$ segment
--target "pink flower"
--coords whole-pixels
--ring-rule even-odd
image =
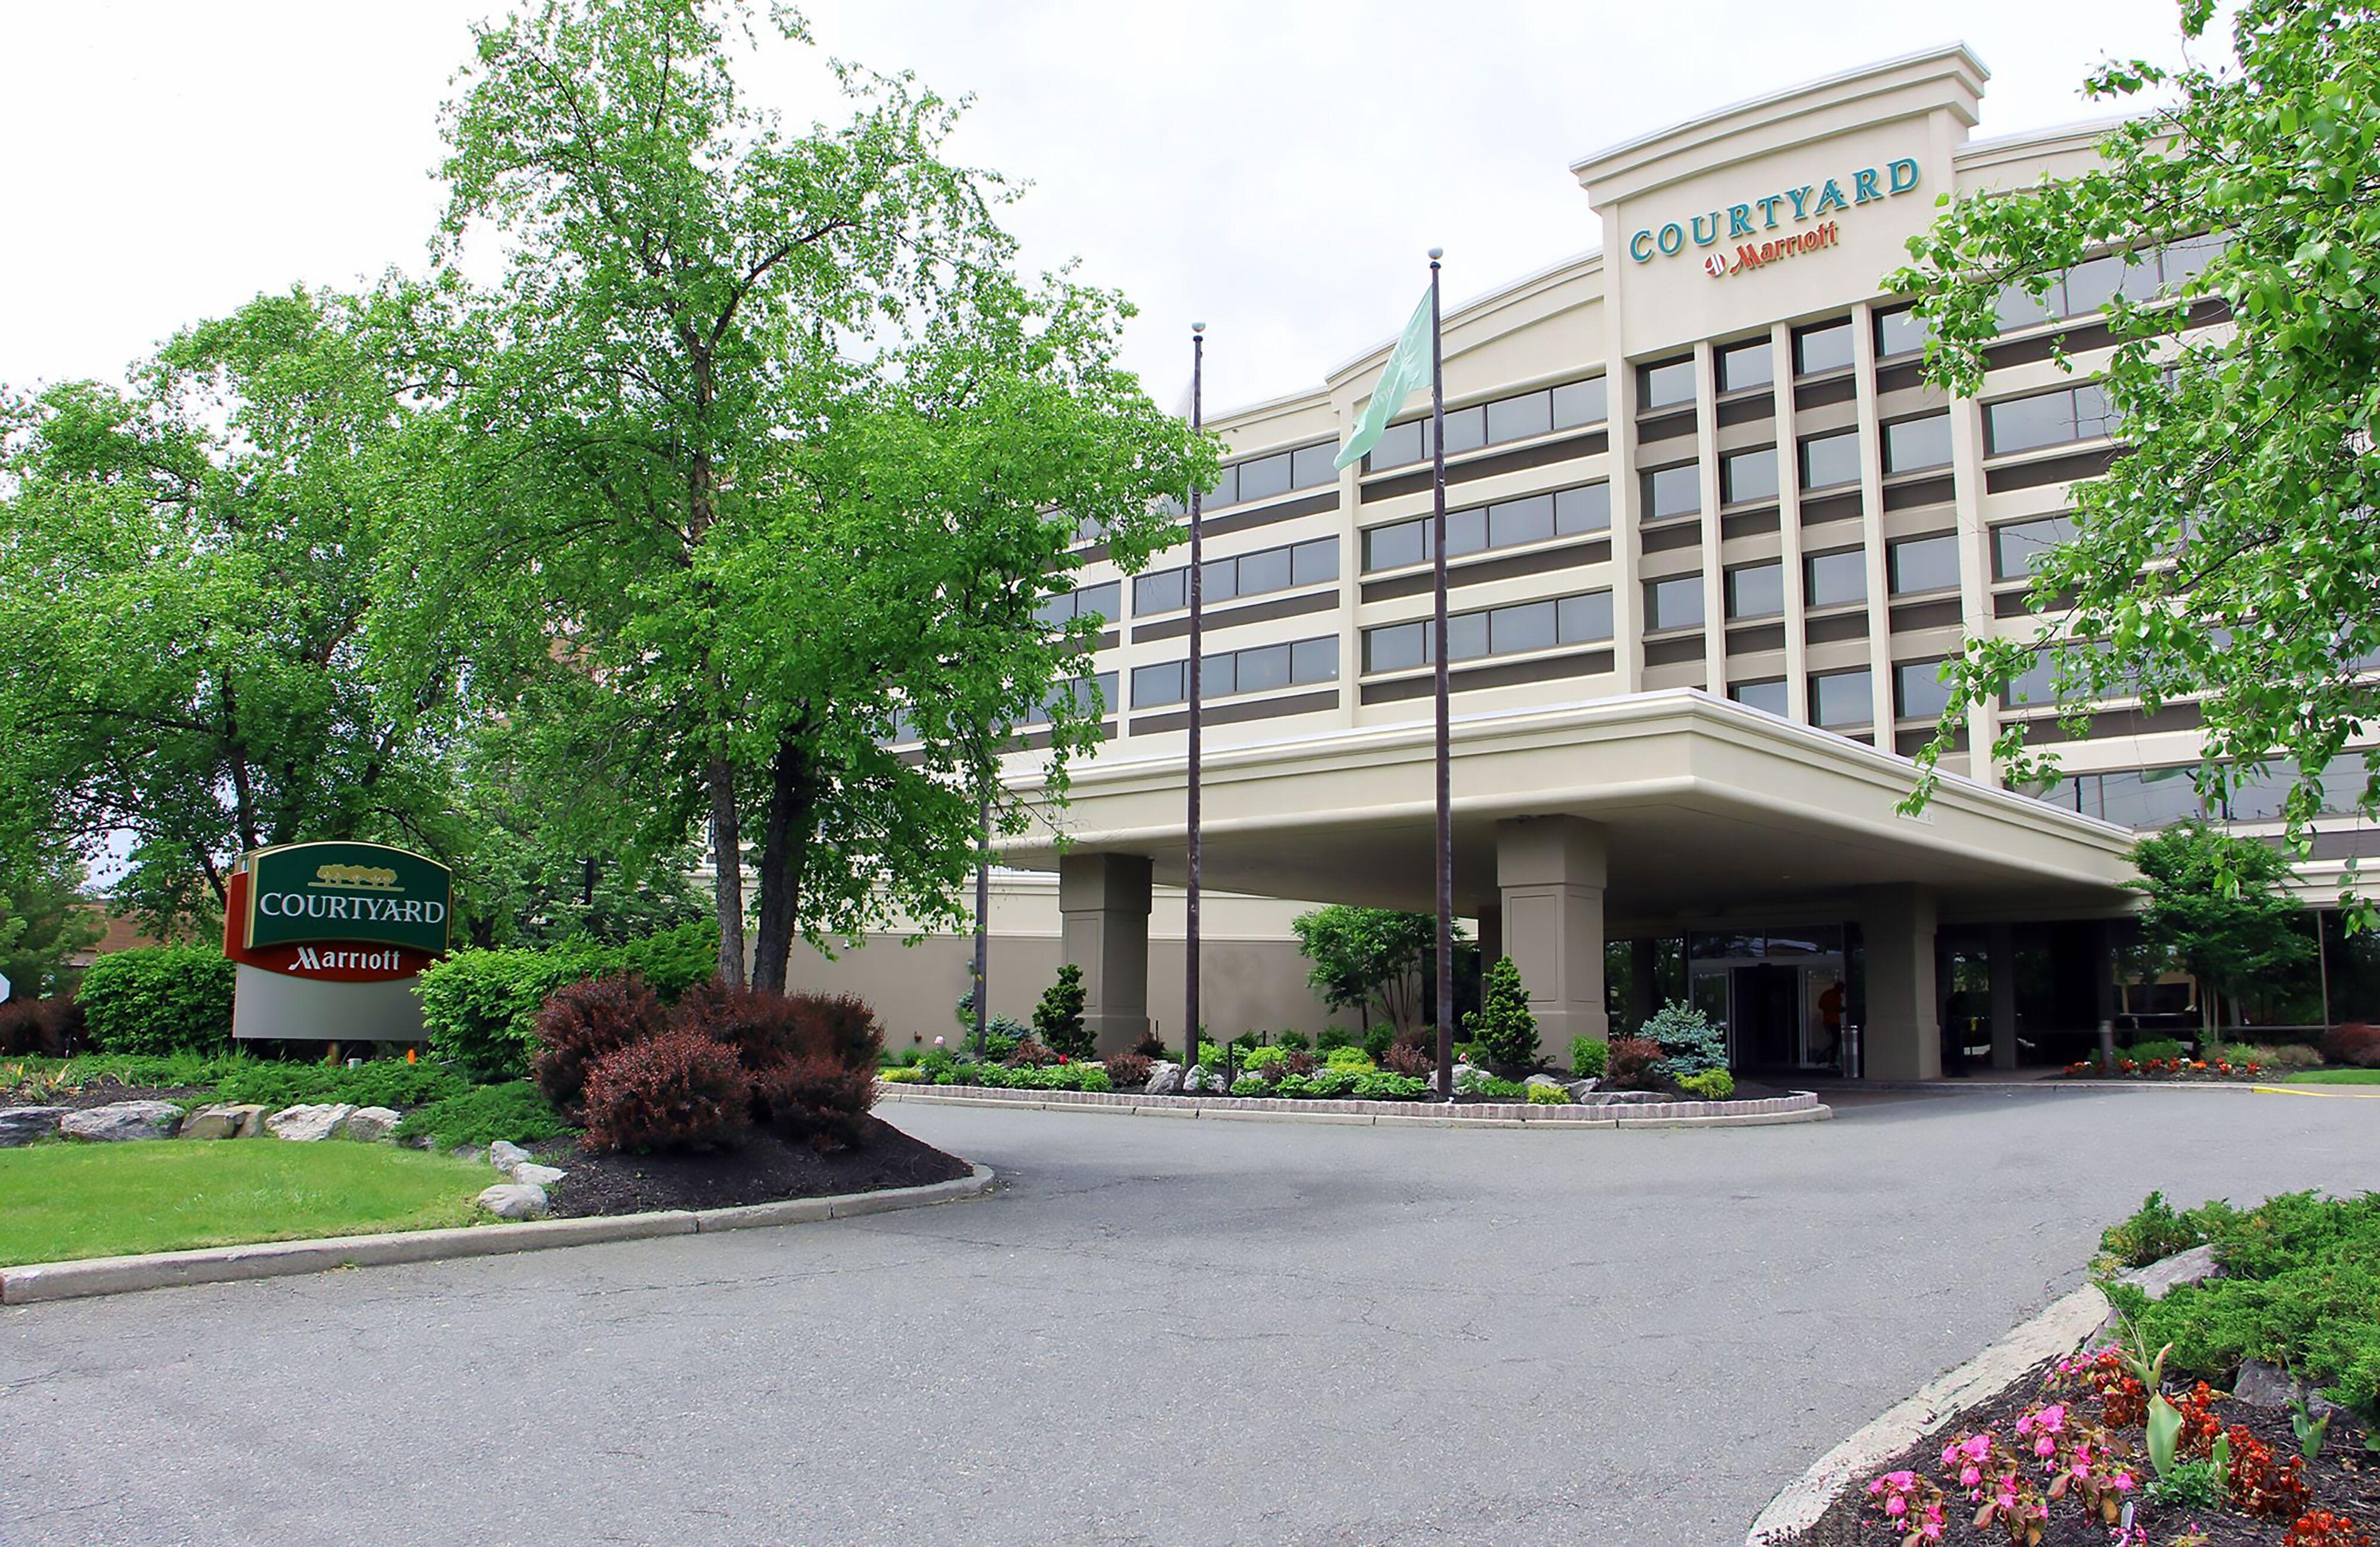
[[[944,1036],[937,1035],[934,1041],[934,1045],[938,1047],[943,1046],[945,1041]]]
[[[1973,1489],[1980,1483],[1981,1470],[1971,1463],[1960,1468],[1959,1480],[1961,1487]]]
[[[2119,1471],[2109,1480],[2109,1486],[2118,1492],[2129,1492],[2133,1488],[2135,1480],[2131,1474],[2127,1471]]]
[[[2067,1409],[2064,1404],[2057,1404],[2041,1409],[2036,1416],[2036,1423],[2045,1431],[2053,1433],[2060,1431],[2063,1428]]]
[[[1946,1468],[1952,1466],[1960,1453],[1960,1445],[1954,1442],[1945,1446],[1941,1454],[1941,1463]]]
[[[2053,1456],[2056,1449],[2056,1441],[2046,1433],[2036,1440],[2034,1447],[2035,1455],[2040,1457],[2046,1458]]]
[[[1888,1517],[1898,1517],[1906,1512],[1906,1503],[1901,1495],[1895,1493],[1887,1499],[1883,1506],[1884,1512]]]
[[[1872,1497],[1878,1495],[1883,1492],[1885,1484],[1881,1479],[1872,1480],[1867,1488],[1868,1494]]]

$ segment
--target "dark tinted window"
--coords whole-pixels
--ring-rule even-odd
[[[1138,708],[1184,701],[1186,696],[1185,682],[1186,662],[1175,661],[1135,667],[1132,680],[1132,705]]]
[[[1608,483],[1598,482],[1556,492],[1554,496],[1557,531],[1563,536],[1608,530],[1610,524],[1609,487]]]
[[[1803,439],[1800,444],[1801,487],[1804,490],[1817,490],[1858,483],[1861,474],[1858,432],[1853,430]]]
[[[1868,725],[1873,717],[1869,670],[1864,667],[1846,671],[1812,675],[1809,684],[1812,723],[1826,728],[1839,728]]]
[[[1648,470],[1641,474],[1643,493],[1643,518],[1649,520],[1694,514],[1699,511],[1699,466],[1689,463],[1670,468]]]
[[[1399,424],[1390,425],[1376,444],[1368,457],[1368,465],[1375,469],[1396,467],[1420,461],[1426,455],[1424,421],[1413,420]]]
[[[1187,571],[1185,567],[1142,575],[1135,579],[1134,611],[1136,615],[1151,615],[1187,607]]]
[[[2049,549],[2070,541],[2074,533],[2070,517],[2059,516],[2001,526],[1993,530],[1995,575],[1999,580],[2029,577]]]
[[[1243,502],[1258,500],[1287,493],[1291,487],[1293,466],[1292,456],[1284,453],[1258,458],[1239,465],[1239,498]]]
[[[1489,615],[1491,649],[1496,654],[1511,653],[1551,648],[1558,643],[1556,603],[1547,600],[1498,608]]]
[[[1729,696],[1740,703],[1782,717],[1790,713],[1788,684],[1781,678],[1730,684]]]
[[[1723,503],[1732,504],[1749,500],[1775,498],[1779,491],[1775,447],[1766,446],[1728,454],[1721,457],[1721,492]]]
[[[1852,324],[1847,321],[1801,330],[1794,335],[1795,368],[1798,374],[1806,375],[1849,368],[1853,362],[1853,345]]]
[[[1406,669],[1426,664],[1429,660],[1427,625],[1421,621],[1369,628],[1365,633],[1366,670],[1375,672]]]
[[[1500,503],[1489,508],[1489,547],[1501,548],[1548,540],[1555,535],[1554,499],[1549,493]]]
[[[1726,572],[1727,608],[1730,618],[1765,617],[1783,613],[1782,566],[1779,561],[1742,566]]]
[[[1391,568],[1422,562],[1429,556],[1429,525],[1424,521],[1406,521],[1369,530],[1364,535],[1364,564],[1367,570]]]
[[[1948,466],[1952,459],[1950,420],[1947,412],[1896,421],[1884,426],[1884,470],[1888,475]]]
[[[1446,455],[1452,456],[1478,448],[1487,443],[1486,417],[1484,408],[1475,407],[1448,412],[1445,416]]]
[[[1895,667],[1897,713],[1901,717],[1937,718],[1949,704],[1949,688],[1939,677],[1941,659],[1899,663]]]
[[[1491,444],[1527,438],[1549,432],[1552,427],[1550,396],[1548,393],[1538,392],[1492,402],[1486,406],[1487,438]]]
[[[1490,651],[1488,616],[1485,612],[1451,615],[1448,620],[1448,646],[1450,662],[1485,657]]]
[[[1809,554],[1805,560],[1805,605],[1815,608],[1849,604],[1865,601],[1865,552],[1860,548]]]
[[[1610,591],[1599,591],[1454,615],[1447,619],[1450,662],[1538,651],[1560,646],[1607,641],[1612,636]],[[1430,622],[1419,620],[1366,629],[1364,645],[1367,672],[1409,669],[1430,662]]]
[[[1612,636],[1612,615],[1611,594],[1608,590],[1559,599],[1557,605],[1557,620],[1560,641],[1565,644],[1609,640]]]
[[[1724,393],[1770,384],[1774,379],[1771,341],[1764,338],[1723,348],[1717,353],[1718,391]]]
[[[1204,508],[1215,508],[1238,503],[1238,467],[1227,464],[1221,469],[1216,485],[1204,495],[1203,503]]]
[[[1571,428],[1604,422],[1608,417],[1605,379],[1598,377],[1556,387],[1550,391],[1552,423],[1559,428]]]
[[[1645,585],[1647,629],[1656,631],[1701,626],[1705,619],[1701,575],[1696,574],[1646,581]]]
[[[1297,544],[1293,550],[1293,583],[1299,586],[1321,583],[1337,579],[1339,543],[1336,538],[1315,540]]]
[[[1877,312],[1875,317],[1876,349],[1879,359],[1921,351],[1930,336],[1930,326],[1910,307],[1893,311]]]
[[[1287,642],[1242,650],[1237,652],[1237,689],[1242,692],[1255,692],[1288,687],[1291,683],[1291,650]]]
[[[2113,434],[2118,426],[2102,389],[2093,383],[1989,404],[1985,408],[1987,455],[2001,455]]]
[[[1338,451],[1338,444],[1334,442],[1298,449],[1293,453],[1293,484],[1299,489],[1334,482],[1339,475],[1333,466]]]
[[[1296,641],[1291,645],[1293,682],[1300,685],[1318,682],[1335,680],[1338,675],[1339,639],[1335,634]]]
[[[1692,402],[1695,395],[1694,361],[1690,356],[1680,359],[1640,367],[1639,409],[1650,410]]]
[[[1488,511],[1484,506],[1448,512],[1446,528],[1448,554],[1451,559],[1484,550],[1488,546]]]
[[[1899,595],[1955,589],[1959,583],[1958,542],[1955,533],[1896,542],[1888,547],[1888,566],[1891,594]]]

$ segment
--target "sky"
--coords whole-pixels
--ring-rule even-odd
[[[772,44],[743,69],[748,90],[800,124],[837,111],[823,68],[830,55],[974,98],[951,152],[1033,185],[1006,218],[1036,269],[1079,258],[1083,279],[1121,290],[1138,306],[1123,357],[1169,408],[1186,383],[1190,323],[1208,323],[1209,411],[1300,391],[1394,332],[1427,280],[1426,249],[1443,246],[1451,302],[1602,244],[1597,221],[1567,165],[1599,149],[1740,100],[1947,41],[1964,40],[1992,71],[1979,137],[2104,116],[2078,91],[2089,67],[2106,57],[2179,57],[2172,0],[1996,0],[1971,9],[1909,0],[1699,1],[1374,0],[1374,4],[1174,0],[819,0],[806,8],[817,46]],[[79,377],[112,379],[176,329],[288,285],[350,287],[393,267],[419,271],[440,207],[438,113],[474,19],[501,13],[504,0],[91,0],[67,6],[4,0],[0,42],[14,68],[0,104],[0,142],[11,147],[0,276],[0,382],[18,387]]]

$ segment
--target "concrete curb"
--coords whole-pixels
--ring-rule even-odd
[[[1835,1115],[1810,1091],[1740,1102],[1679,1102],[1594,1106],[1535,1106],[1521,1102],[1477,1102],[1455,1106],[1341,1100],[1288,1100],[1136,1095],[1129,1092],[1011,1091],[981,1087],[937,1087],[879,1082],[879,1101],[953,1106],[1232,1121],[1318,1124],[1351,1127],[1606,1130],[1616,1128],[1755,1127],[1825,1121]]]
[[[991,1168],[977,1163],[968,1177],[918,1187],[705,1211],[675,1211],[322,1238],[17,1266],[0,1269],[0,1303],[7,1306],[192,1285],[285,1276],[343,1268],[457,1259],[669,1236],[687,1235],[848,1218],[949,1202],[984,1195],[994,1183]]]
[[[1765,1547],[1815,1524],[1846,1487],[1888,1458],[1939,1430],[1964,1410],[1996,1397],[2028,1370],[2046,1360],[2070,1353],[2102,1325],[2111,1308],[2097,1286],[2088,1285],[2061,1297],[1990,1346],[1977,1357],[1933,1381],[1853,1433],[1775,1497],[1748,1530],[1744,1547]]]

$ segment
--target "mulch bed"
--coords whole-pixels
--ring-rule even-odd
[[[552,1211],[557,1216],[578,1217],[684,1209],[711,1209],[930,1184],[971,1175],[969,1164],[871,1116],[865,1142],[821,1154],[806,1140],[789,1141],[766,1132],[756,1132],[733,1149],[680,1154],[596,1154],[583,1151],[568,1138],[528,1146],[539,1161],[569,1173],[551,1192]]]
[[[178,1104],[214,1100],[212,1087],[158,1087],[119,1084],[109,1078],[88,1081],[79,1089],[35,1099],[12,1091],[0,1091],[0,1107],[41,1105],[84,1109],[124,1102],[145,1100],[165,1101]]]
[[[1966,1433],[1995,1424],[2004,1438],[2017,1415],[2046,1400],[2071,1399],[2078,1412],[2095,1420],[2100,1407],[2095,1397],[2065,1391],[2046,1397],[2042,1388],[2051,1367],[2046,1363],[2013,1384],[2000,1398],[1974,1408],[1880,1467],[1858,1478],[1807,1532],[1783,1540],[1778,1547],[1897,1547],[1903,1532],[1888,1528],[1865,1491],[1869,1479],[1903,1468],[1948,1487],[1940,1462],[1943,1446]],[[2334,1417],[2322,1456],[2305,1468],[2313,1509],[2350,1516],[2367,1533],[2380,1527],[2380,1457],[2363,1449],[2363,1431],[2343,1411]],[[2227,1506],[2200,1509],[2166,1508],[2148,1498],[2145,1481],[2136,1496],[2134,1521],[2160,1547],[2194,1526],[2211,1547],[2279,1547],[2288,1533],[2284,1522],[2243,1517]],[[2211,1410],[2227,1426],[2244,1425],[2283,1459],[2299,1453],[2287,1410],[2266,1410],[2221,1396]],[[2052,1504],[2043,1547],[2107,1547],[2110,1533],[2071,1499]],[[1979,1531],[1972,1523],[1975,1506],[1951,1488],[1941,1547],[2009,1547],[2009,1532],[1998,1524]],[[2141,1473],[2149,1473],[2140,1429],[2121,1431]]]

